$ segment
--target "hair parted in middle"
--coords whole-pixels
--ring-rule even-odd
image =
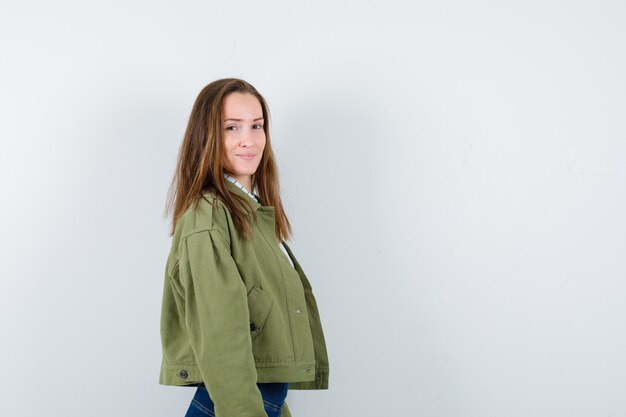
[[[176,169],[169,191],[165,211],[167,216],[173,211],[170,235],[174,234],[176,224],[179,218],[192,203],[197,204],[204,191],[212,191],[223,201],[230,212],[235,225],[240,234],[246,238],[251,238],[251,226],[255,219],[250,203],[227,189],[224,176],[225,169],[224,164],[225,156],[222,135],[223,103],[226,96],[235,92],[253,94],[260,102],[265,122],[263,126],[266,140],[260,163],[256,171],[252,176],[252,190],[256,188],[263,205],[275,207],[276,237],[280,240],[287,240],[291,233],[291,227],[283,208],[280,196],[277,168],[271,145],[269,127],[269,109],[265,100],[255,87],[242,79],[227,78],[214,81],[204,87],[196,98],[179,151]]]

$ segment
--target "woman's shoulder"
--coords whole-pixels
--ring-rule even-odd
[[[205,191],[197,199],[192,202],[179,218],[176,227],[180,240],[194,233],[205,231],[217,230],[223,234],[228,235],[231,222],[227,207],[212,191]]]

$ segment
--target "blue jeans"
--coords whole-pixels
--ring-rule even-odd
[[[280,417],[281,413],[288,391],[288,383],[257,383],[263,399],[264,407],[268,417]],[[207,389],[205,385],[201,384],[198,387],[185,416],[186,417],[204,417],[208,416],[215,417],[214,404],[210,397]]]

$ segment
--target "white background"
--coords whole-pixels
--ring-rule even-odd
[[[159,324],[164,267],[170,243],[164,205],[182,135],[195,97],[207,82],[234,75],[253,83],[268,100],[286,210],[295,230],[291,245],[313,284],[326,334],[331,364],[329,391],[290,391],[288,401],[295,417],[344,416],[504,417],[626,416],[626,308],[625,217],[626,5],[620,1],[456,1],[247,2],[215,1],[3,2],[0,17],[0,184],[2,193],[0,307],[0,416],[183,416],[193,394],[192,389],[157,385],[161,356]]]

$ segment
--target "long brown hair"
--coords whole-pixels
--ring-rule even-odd
[[[209,190],[214,192],[225,204],[229,211],[239,234],[247,238],[251,238],[251,228],[255,218],[251,204],[227,189],[224,176],[224,154],[222,138],[222,105],[226,96],[235,92],[252,94],[258,99],[261,105],[265,122],[263,126],[266,138],[266,142],[258,168],[252,176],[252,189],[256,188],[263,205],[275,207],[275,232],[278,240],[287,240],[291,233],[291,227],[284,211],[280,197],[277,168],[271,145],[269,127],[269,109],[265,100],[255,87],[243,80],[234,78],[218,79],[205,86],[196,98],[179,151],[176,170],[169,189],[166,205],[165,216],[173,212],[170,235],[174,234],[177,222],[180,217],[192,203],[197,204],[204,192]]]

